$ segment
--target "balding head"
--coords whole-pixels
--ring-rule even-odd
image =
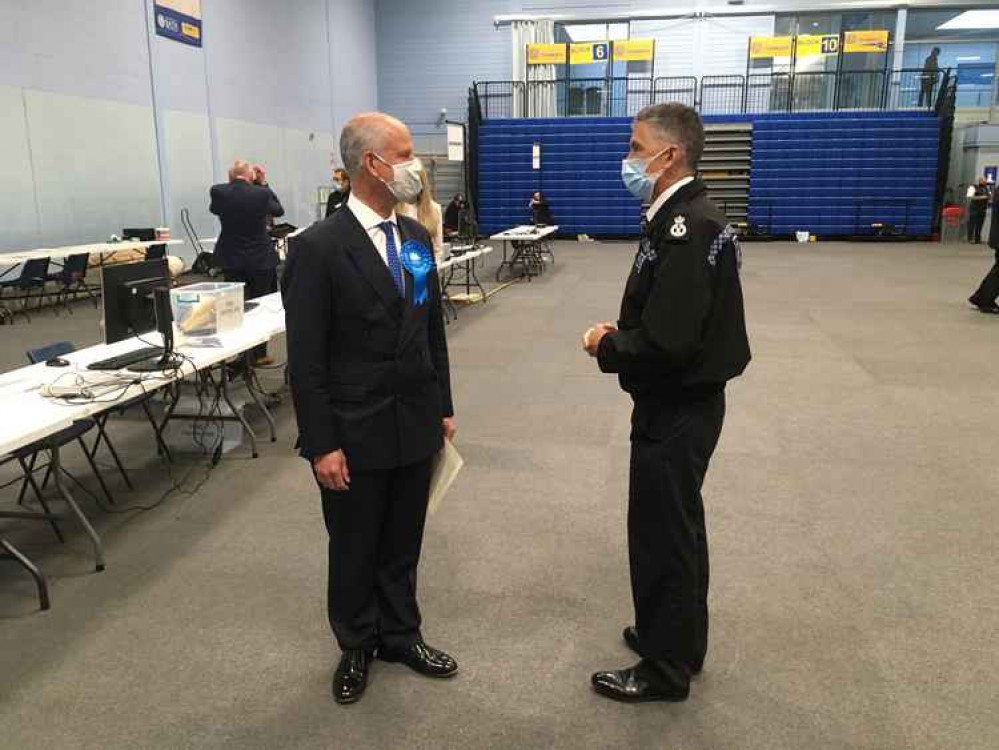
[[[253,181],[255,176],[253,166],[248,162],[237,159],[229,170],[228,174],[230,182],[237,180]]]
[[[407,127],[398,119],[380,112],[371,112],[355,115],[343,128],[340,139],[340,152],[345,169],[352,178],[356,177],[363,167],[364,155],[366,151],[380,154],[408,141],[411,149],[411,138]]]
[[[411,162],[414,157],[412,138],[406,125],[396,118],[378,111],[355,115],[343,128],[340,138],[341,159],[350,178],[352,194],[382,215],[387,216],[395,205],[396,200],[387,184],[395,179],[395,165]]]

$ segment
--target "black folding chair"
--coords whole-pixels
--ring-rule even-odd
[[[40,309],[44,294],[45,286],[48,279],[49,258],[34,258],[23,263],[20,276],[15,279],[7,281],[0,279],[0,304],[4,301],[4,292],[8,289],[14,289],[17,296],[12,297],[7,300],[21,300],[22,304],[20,310],[16,311],[22,313],[30,323],[30,318],[28,314],[29,304],[34,290],[38,289],[38,305]],[[16,310],[11,309],[12,314]],[[13,314],[11,318],[13,322]]]
[[[60,270],[54,273],[48,274],[47,280],[61,285],[56,296],[57,304],[61,304],[63,308],[72,314],[72,309],[69,305],[70,295],[76,296],[81,293],[86,293],[96,309],[98,299],[94,292],[94,288],[86,283],[86,279],[89,261],[89,253],[84,253],[69,256]]]

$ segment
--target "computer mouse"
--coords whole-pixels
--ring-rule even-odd
[[[60,357],[57,357],[47,360],[45,364],[50,367],[65,367],[70,365],[69,361]]]

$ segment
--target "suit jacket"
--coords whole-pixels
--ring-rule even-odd
[[[267,226],[268,216],[282,216],[285,212],[277,197],[269,187],[257,185],[241,180],[215,185],[210,188],[210,211],[220,217],[221,231],[214,252],[215,261],[222,269],[251,270],[264,270],[276,268],[278,260]]]
[[[413,303],[414,278],[405,270],[406,296],[400,296],[384,261],[351,210],[342,209],[295,237],[295,271],[288,285],[285,302],[290,380],[298,424],[301,455],[310,459],[342,448],[352,471],[384,470],[411,464],[433,456],[443,445],[442,419],[453,415],[448,356],[438,277],[435,269],[427,276],[428,300],[418,305]],[[411,218],[396,216],[403,243],[413,238],[430,248],[430,240],[424,228]]]
[[[342,192],[338,190],[334,190],[330,192],[327,203],[325,217],[329,217],[332,213],[345,204],[350,194],[349,188],[348,190]]]

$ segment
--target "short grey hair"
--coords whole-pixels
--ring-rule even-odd
[[[636,117],[636,122],[647,122],[657,134],[664,138],[676,141],[683,149],[687,166],[696,172],[704,147],[705,138],[703,123],[697,112],[692,108],[676,102],[672,102],[648,106],[642,109]]]
[[[391,135],[391,127],[395,119],[381,113],[365,113],[353,117],[343,128],[340,138],[340,155],[346,171],[352,178],[361,171],[364,151],[380,151],[384,149]]]

